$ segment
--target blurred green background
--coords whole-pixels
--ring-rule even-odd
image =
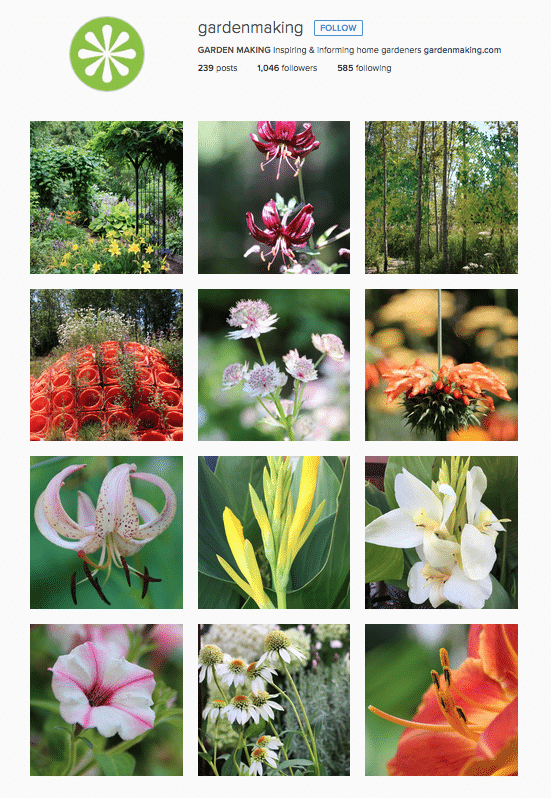
[[[30,457],[30,523],[31,533],[30,556],[31,608],[76,609],[71,597],[70,582],[72,574],[77,571],[77,582],[85,578],[80,560],[75,552],[61,548],[50,542],[38,531],[34,518],[35,505],[39,497],[53,477],[68,466],[86,463],[88,467],[69,476],[60,492],[62,503],[70,518],[77,519],[77,496],[79,490],[88,494],[95,507],[103,480],[111,468],[124,463],[135,463],[138,472],[152,473],[166,480],[175,492],[177,500],[176,515],[170,527],[129,559],[129,564],[141,573],[146,565],[151,577],[163,579],[158,583],[151,583],[145,598],[141,600],[142,582],[135,574],[131,576],[132,587],[129,589],[123,570],[114,567],[103,591],[113,608],[125,609],[144,608],[183,608],[182,583],[183,544],[182,535],[182,457],[97,457],[77,456],[52,458]],[[160,488],[142,480],[131,479],[133,494],[147,500],[160,512],[164,505],[164,497]],[[78,609],[109,609],[87,580],[76,587]],[[101,549],[89,557],[98,563]],[[105,576],[101,572],[97,575],[101,586]]]
[[[431,669],[442,672],[439,653],[440,646],[448,650],[452,669],[458,667],[467,655],[468,626],[461,624],[378,624],[365,626],[365,776],[387,776],[386,764],[395,754],[398,742],[404,728],[377,716],[368,710],[369,704],[394,716],[412,720],[422,697],[431,684]]]
[[[317,361],[320,353],[312,346],[311,333],[333,333],[341,338],[348,353],[349,350],[349,290],[297,289],[251,291],[199,289],[199,440],[281,440],[280,431],[267,426],[255,428],[257,401],[247,397],[240,386],[222,391],[222,374],[227,365],[238,362],[248,362],[250,370],[260,359],[255,339],[250,338],[231,340],[226,336],[237,329],[228,326],[229,310],[243,299],[264,299],[279,318],[275,325],[276,329],[261,335],[260,340],[267,362],[275,361],[278,368],[284,372],[283,355],[296,348],[300,355]],[[339,397],[347,417],[349,402],[348,373],[343,373],[337,388],[343,392]],[[348,440],[348,425],[334,435],[332,440]],[[282,398],[289,398],[292,386],[292,378],[283,389]],[[326,358],[321,369],[329,362],[338,371],[343,367]]]
[[[278,193],[288,202],[294,196],[300,201],[298,182],[289,166],[283,161],[278,180],[276,160],[261,170],[264,157],[256,148],[249,135],[256,132],[257,122],[199,122],[198,208],[199,212],[199,273],[232,273],[261,274],[268,273],[266,265],[256,253],[245,259],[244,254],[255,242],[249,233],[246,222],[246,212],[251,211],[258,227],[264,228],[261,217],[263,206]],[[309,120],[312,124],[312,131],[321,146],[306,157],[302,169],[306,202],[313,204],[315,224],[313,235],[316,240],[330,226],[338,224],[335,234],[349,227],[350,187],[350,139],[348,122],[323,122]],[[349,246],[349,239],[345,237],[326,249],[323,260],[330,264],[337,261],[338,248]],[[278,275],[281,262],[279,255],[270,272]],[[302,131],[303,121],[297,123],[297,131]]]

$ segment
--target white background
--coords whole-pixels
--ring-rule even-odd
[[[137,279],[152,287],[183,287],[186,328],[185,385],[189,417],[182,444],[125,444],[126,454],[183,454],[189,558],[184,564],[185,613],[157,611],[145,620],[184,623],[184,661],[190,664],[184,686],[184,713],[190,712],[184,731],[185,784],[178,778],[159,786],[134,777],[107,789],[138,797],[160,788],[172,796],[214,789],[217,784],[196,778],[196,622],[257,621],[258,614],[196,611],[196,456],[288,452],[286,444],[198,443],[196,423],[196,288],[240,287],[257,291],[279,279],[281,288],[311,286],[351,288],[351,444],[296,444],[293,454],[346,454],[352,457],[352,571],[352,610],[336,612],[307,611],[274,617],[274,622],[350,622],[352,629],[352,775],[345,783],[292,783],[292,790],[310,795],[346,789],[425,795],[430,789],[472,790],[477,794],[542,794],[549,736],[546,713],[548,522],[543,506],[547,498],[547,355],[544,325],[548,317],[548,254],[546,249],[549,212],[547,120],[549,91],[548,24],[542,3],[505,4],[496,2],[339,4],[225,3],[193,4],[150,2],[110,3],[14,3],[5,15],[2,36],[2,290],[5,356],[3,489],[5,514],[2,580],[4,656],[2,735],[3,780],[6,790],[48,795],[73,793],[75,784],[31,779],[28,775],[28,624],[76,622],[75,612],[28,610],[28,454],[78,453],[80,444],[28,443],[28,313],[30,288],[131,287]],[[370,454],[419,454],[519,454],[521,504],[521,610],[447,612],[446,622],[520,622],[522,674],[521,773],[519,781],[439,785],[410,778],[407,785],[388,778],[380,784],[363,777],[363,624],[444,620],[415,610],[391,615],[363,611],[363,456]],[[30,119],[184,119],[184,184],[185,276],[28,276],[28,132]],[[518,120],[520,136],[520,197],[519,276],[364,276],[363,271],[364,123],[366,119],[422,119]],[[497,286],[520,290],[520,443],[459,444],[363,443],[363,288],[480,288]],[[197,276],[197,122],[201,120],[266,119],[337,119],[351,122],[351,222],[352,275],[269,278],[263,275]],[[139,78],[119,92],[97,92],[80,83],[70,67],[69,48],[73,35],[88,19],[112,15],[130,22],[142,36],[146,55]],[[298,46],[499,46],[501,55],[354,56],[353,63],[392,63],[392,73],[337,73],[335,64],[351,62],[340,56],[286,57],[286,62],[319,64],[317,74],[257,73],[257,56],[199,56],[196,47],[207,44]],[[198,22],[227,22],[302,22],[304,36],[197,36]],[[363,19],[364,38],[313,38],[313,19]],[[80,622],[144,622],[143,612],[79,612]],[[233,783],[240,794],[276,792],[278,781]],[[238,73],[198,74],[197,63],[237,63]],[[97,794],[98,784],[86,781],[77,785],[81,794]],[[85,454],[108,453],[109,444],[87,444]]]

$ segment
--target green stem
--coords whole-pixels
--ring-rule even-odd
[[[442,320],[441,297],[441,289],[437,289],[438,295],[438,317],[437,340],[438,362],[438,370],[440,370],[442,363]]]
[[[278,733],[277,732],[271,720],[269,720],[268,723],[272,731],[274,736],[279,739]],[[284,745],[283,747],[281,748],[284,758],[288,761],[289,759]],[[289,767],[288,769],[291,776],[293,776],[294,775],[292,767]]]
[[[75,726],[73,726],[71,730],[70,737],[69,758],[68,765],[65,772],[64,771],[63,776],[69,776],[71,772],[75,766],[76,762],[76,755],[77,741],[75,733]]]
[[[506,557],[507,553],[507,528],[502,532],[502,545],[500,578],[500,582],[501,586],[505,588],[507,579]]]
[[[314,755],[297,709],[295,705],[288,695],[280,688],[273,682],[272,685],[290,704],[294,712],[298,722],[300,729],[301,734],[304,740],[309,752],[312,759],[314,762]]]
[[[305,206],[306,202],[305,195],[302,176],[302,168],[300,168],[297,175],[298,179],[300,198],[301,201]],[[312,250],[314,247],[314,243],[313,236],[310,236],[309,241],[309,245]]]
[[[208,762],[208,763],[216,776],[220,775],[217,770],[215,762],[216,762],[216,757],[214,756],[212,762]],[[199,739],[199,744],[202,749],[204,753],[208,755],[208,753],[203,743],[199,736],[198,741]]]
[[[280,659],[283,665],[287,677],[294,691],[302,711],[305,720],[312,744],[314,764],[316,772],[316,775],[320,776],[320,770],[319,761],[315,739],[311,727],[307,714],[293,679],[284,660],[280,654]]]
[[[256,338],[257,347],[262,361],[263,365],[267,365],[267,362],[262,349],[259,338]]]
[[[286,597],[287,593],[286,588],[281,589],[278,585],[276,588],[277,602],[277,609],[287,609],[286,601]]]
[[[226,695],[219,682],[217,677],[215,668],[212,668],[213,677],[217,687],[227,705],[229,701]]]

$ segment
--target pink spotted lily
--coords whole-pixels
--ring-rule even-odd
[[[69,475],[87,466],[75,465],[66,467],[52,479],[37,501],[35,509],[35,520],[40,533],[57,546],[76,551],[83,564],[85,575],[104,602],[109,604],[95,575],[100,570],[106,570],[109,578],[112,563],[124,570],[127,581],[130,587],[130,570],[143,581],[142,599],[146,595],[149,582],[162,581],[149,576],[146,566],[142,574],[127,564],[126,558],[136,553],[145,545],[167,529],[172,522],[176,512],[176,498],[174,492],[165,480],[153,474],[137,473],[135,464],[121,464],[110,471],[103,481],[96,508],[87,495],[79,491],[78,500],[77,523],[68,515],[61,502],[60,489]],[[159,487],[165,496],[165,506],[159,514],[148,501],[133,496],[129,477],[151,483]],[[71,592],[73,600],[76,605],[76,572],[71,579]],[[101,548],[99,563],[95,563],[87,556]],[[140,516],[145,523],[140,524]]]

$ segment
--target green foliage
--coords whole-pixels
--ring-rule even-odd
[[[177,183],[181,187],[183,168],[183,123],[175,121],[112,121],[98,123],[96,132],[90,142],[90,146],[95,152],[102,153],[119,161],[127,159],[134,165],[142,162],[147,158],[158,166],[168,163],[173,165]]]
[[[31,150],[30,165],[30,174],[31,186],[38,193],[41,205],[54,209],[54,192],[60,179],[67,176],[71,180],[76,205],[85,219],[89,219],[89,206],[91,198],[91,186],[97,171],[105,163],[101,157],[89,151],[73,146],[67,145],[63,147],[51,147],[35,148]]]
[[[346,776],[350,774],[350,678],[349,663],[342,657],[337,662],[327,665],[321,662],[314,671],[306,670],[298,671],[295,681],[316,738],[316,744],[319,756],[328,776]],[[308,758],[309,754],[303,739],[299,734],[293,734],[290,740],[288,754],[290,759],[299,758]]]
[[[113,233],[113,237],[118,238],[125,237],[132,234],[135,229],[136,221],[136,211],[125,202],[121,202],[113,206],[101,205],[99,214],[90,224],[90,229],[99,234]]]
[[[447,152],[448,168],[447,214],[448,218],[449,272],[515,273],[517,266],[518,185],[518,126],[516,122],[448,122]],[[402,273],[410,273],[414,250],[416,215],[416,195],[420,126],[418,122],[371,122],[366,123],[365,150],[365,202],[367,267],[375,266],[372,250],[383,253],[383,198],[385,166],[386,170],[386,218],[389,258],[409,260],[408,266],[396,269]],[[443,122],[425,122],[421,234],[421,258],[424,272],[444,272],[442,252],[444,232],[442,228],[443,160],[444,151]]]
[[[262,553],[261,533],[251,508],[249,489],[250,483],[259,497],[263,497],[262,472],[266,462],[264,458],[221,457],[218,461],[215,473],[211,472],[203,458],[199,458],[199,587],[203,608],[209,608],[229,599],[231,592],[240,594],[240,590],[229,578],[217,559],[218,554],[239,572],[227,541],[222,517],[225,507],[229,507],[243,525],[244,536]],[[350,562],[349,524],[349,485],[348,464],[339,480],[329,465],[321,458],[318,471],[317,484],[312,506],[317,507],[322,498],[326,498],[326,505],[310,536],[293,562],[287,596],[287,607],[292,608],[341,608],[347,606]],[[294,474],[291,489],[296,498],[300,481],[300,468]],[[268,583],[268,569],[261,566],[268,595],[274,602],[275,596]],[[221,590],[213,580],[224,583],[229,590]],[[247,608],[255,606],[250,600],[245,603]],[[230,607],[236,603],[232,598]]]

